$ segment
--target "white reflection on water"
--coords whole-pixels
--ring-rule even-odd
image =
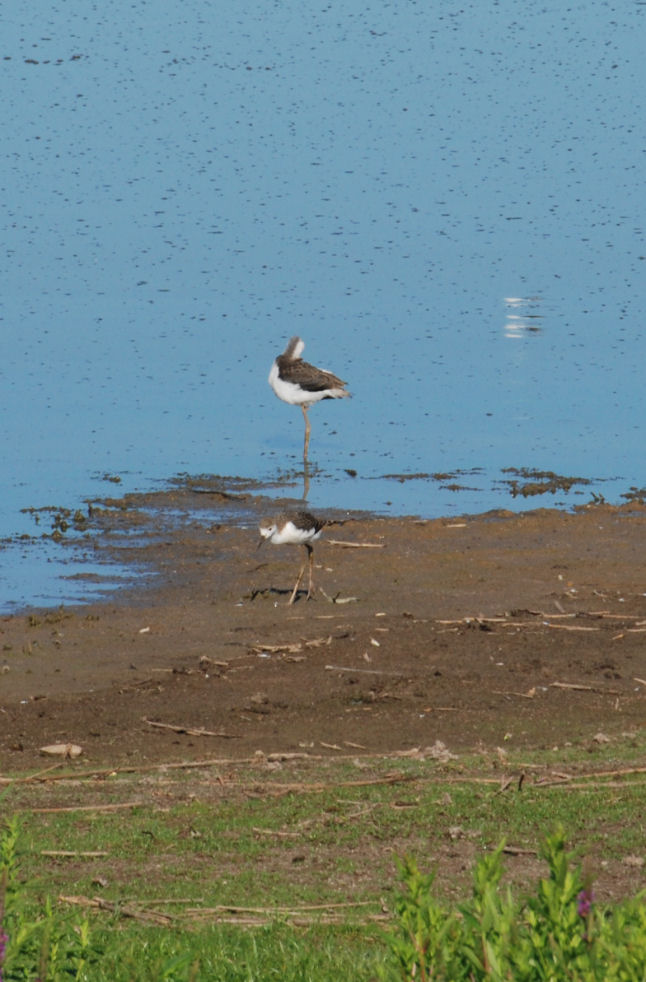
[[[539,312],[541,303],[540,298],[534,297],[526,299],[513,297],[508,297],[503,300],[507,308],[504,331],[506,337],[512,339],[520,339],[528,333],[539,333],[542,329],[543,314]]]

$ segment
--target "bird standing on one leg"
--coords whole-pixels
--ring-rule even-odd
[[[330,372],[318,368],[302,360],[301,355],[305,346],[301,338],[294,336],[290,340],[283,354],[276,358],[271,368],[268,381],[277,396],[283,401],[293,405],[301,405],[305,422],[304,461],[307,463],[310,434],[310,424],[308,414],[309,407],[315,403],[324,399],[348,398],[351,394],[344,389],[346,383]]]
[[[313,548],[310,543],[319,538],[324,523],[308,512],[299,511],[289,514],[283,514],[271,519],[266,519],[261,522],[259,530],[262,537],[259,546],[266,540],[276,544],[302,544],[306,550],[307,555],[300,570],[289,600],[287,604],[293,604],[306,567],[309,563],[309,579],[306,600],[311,598],[313,591]]]

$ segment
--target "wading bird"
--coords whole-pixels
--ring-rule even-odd
[[[318,539],[325,523],[306,511],[298,511],[290,514],[282,514],[274,518],[264,519],[261,523],[259,528],[261,536],[259,547],[267,540],[275,545],[286,544],[299,544],[304,546],[307,555],[300,570],[290,598],[287,604],[292,604],[296,597],[298,589],[307,565],[309,564],[309,580],[306,600],[311,598],[313,591],[313,549],[311,542]]]
[[[301,355],[306,345],[300,337],[294,336],[290,340],[283,354],[276,357],[270,371],[268,381],[278,398],[287,403],[301,406],[305,422],[304,461],[307,463],[310,434],[310,424],[307,410],[315,403],[325,399],[347,398],[351,394],[344,389],[346,383],[330,372],[318,368],[302,360]]]

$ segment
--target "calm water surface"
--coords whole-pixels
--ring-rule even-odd
[[[644,205],[646,68],[643,53],[646,4],[591,1],[567,6],[502,0],[496,3],[251,2],[245,5],[169,0],[166,4],[35,0],[5,12],[2,40],[3,102],[3,282],[0,334],[1,405],[0,608],[76,597],[61,576],[55,546],[15,540],[44,530],[24,508],[52,505],[76,508],[90,498],[116,491],[105,477],[121,477],[119,491],[160,487],[178,473],[240,475],[270,482],[300,466],[303,432],[302,413],[277,401],[267,384],[268,366],[292,333],[305,337],[305,357],[347,379],[354,399],[313,408],[311,508],[358,508],[433,516],[502,507],[571,506],[602,494],[609,502],[646,483],[643,367],[646,363]],[[538,499],[511,498],[508,467],[586,478],[592,483]]]

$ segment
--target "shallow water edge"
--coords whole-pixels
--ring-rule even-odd
[[[311,505],[303,498],[303,473],[293,472],[270,482],[213,475],[177,475],[163,489],[104,496],[86,500],[80,508],[52,505],[24,509],[32,518],[37,532],[5,539],[1,545],[4,563],[5,595],[0,605],[3,614],[131,597],[164,574],[159,565],[159,547],[168,539],[169,549],[168,563],[172,563],[171,541],[181,550],[182,531],[199,527],[208,532],[227,526],[253,530],[263,516],[287,509],[308,508],[330,523],[360,517],[390,517],[388,509],[323,507]],[[458,511],[442,516],[430,516],[414,510],[408,517],[422,522],[440,518],[453,521],[465,516],[502,515],[544,509],[567,511],[595,509],[624,513],[646,505],[646,489],[631,488],[622,493],[618,502],[608,503],[596,484],[584,478],[513,467],[504,472],[509,507],[497,507],[478,512]],[[381,479],[398,484],[451,488],[460,500],[465,474],[392,474]],[[14,588],[6,588],[14,573]],[[120,483],[113,481],[116,492]]]

